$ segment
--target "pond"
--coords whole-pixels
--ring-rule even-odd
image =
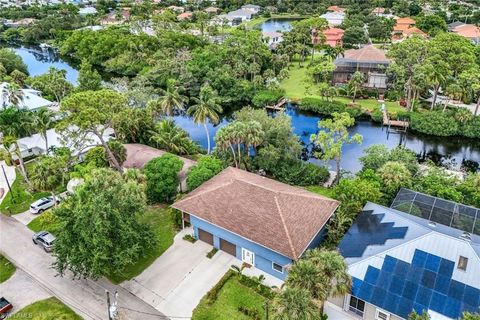
[[[389,133],[380,125],[367,120],[359,120],[356,125],[349,130],[351,135],[357,133],[363,136],[363,141],[361,145],[354,144],[344,146],[341,166],[345,170],[355,173],[361,169],[361,164],[357,159],[363,154],[363,150],[375,144],[383,144],[391,149],[401,144],[416,153],[421,162],[429,159],[439,165],[451,168],[458,168],[463,167],[470,171],[478,171],[480,164],[480,142],[468,139],[451,137],[447,138],[415,134],[411,132],[404,134]],[[312,146],[310,142],[310,135],[318,133],[317,123],[322,118],[317,115],[307,113],[300,111],[290,104],[285,112],[290,116],[294,133],[299,136],[305,147],[304,159],[314,163],[323,164],[320,160],[313,158],[311,154]],[[203,125],[197,125],[193,123],[192,119],[184,115],[174,116],[176,123],[187,131],[194,141],[199,142],[202,147],[207,148],[207,139]],[[213,136],[218,129],[229,123],[230,119],[224,118],[218,125],[214,126],[209,123],[208,125],[212,146],[214,146]],[[329,167],[333,169],[333,163],[329,163]]]
[[[262,31],[263,32],[273,32],[277,31],[284,32],[289,31],[291,28],[291,24],[292,22],[300,20],[300,18],[272,18],[262,23],[259,27]]]
[[[67,80],[73,84],[76,84],[78,76],[78,72],[75,68],[65,61],[60,58],[58,53],[51,49],[31,48],[17,47],[19,48],[10,48],[13,50],[20,56],[21,56],[24,62],[27,66],[30,76],[34,76],[43,74],[48,72],[49,68],[52,67],[59,69],[66,70],[66,76]]]
[[[451,137],[447,138],[422,135],[410,132],[406,134],[388,134],[382,126],[366,120],[362,120],[349,130],[352,134],[357,133],[363,135],[363,143],[359,145],[346,145],[343,150],[342,168],[352,172],[358,171],[361,167],[358,159],[362,154],[364,149],[375,144],[384,144],[391,149],[400,144],[414,151],[421,160],[430,159],[436,163],[448,167],[459,167],[463,166],[472,170],[478,170],[480,165],[480,142],[469,139]],[[45,52],[39,49],[13,48],[22,57],[31,75],[36,75],[47,72],[50,66],[67,70],[67,79],[75,84],[78,75],[77,70],[70,64],[59,58],[57,54],[49,50]],[[320,161],[311,157],[310,135],[318,132],[317,123],[321,118],[317,115],[302,112],[289,105],[285,112],[292,118],[292,126],[294,131],[300,138],[305,145],[305,159],[314,163],[320,163]],[[185,115],[174,116],[175,121],[190,134],[193,140],[198,142],[205,149],[207,145],[206,135],[203,126],[194,124],[191,118]],[[230,118],[223,118],[219,124],[215,126],[208,124],[213,147],[213,137],[219,128],[229,123]]]

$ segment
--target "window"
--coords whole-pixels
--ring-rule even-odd
[[[280,265],[274,262],[272,262],[272,269],[281,273],[283,273],[283,266]]]
[[[461,256],[460,255],[458,262],[457,268],[461,270],[466,271],[468,262],[468,258]]]
[[[376,309],[376,315],[375,319],[378,320],[389,320],[390,316],[390,314],[382,310],[378,309]]]
[[[350,297],[349,307],[349,311],[350,311],[358,315],[363,317],[364,312],[365,308],[365,302],[353,296]]]

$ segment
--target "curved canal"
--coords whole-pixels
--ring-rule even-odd
[[[349,130],[352,134],[357,133],[363,135],[363,143],[359,145],[346,145],[343,150],[342,168],[348,171],[355,172],[361,168],[358,158],[362,155],[364,149],[375,144],[384,144],[391,149],[400,144],[414,151],[421,160],[429,159],[446,167],[458,168],[462,167],[470,171],[478,171],[480,166],[480,142],[469,139],[457,137],[439,137],[423,135],[410,132],[402,135],[398,134],[388,134],[382,126],[367,120],[361,120]],[[74,84],[79,74],[75,68],[50,51],[21,48],[13,49],[21,56],[26,64],[31,75],[37,75],[48,71],[50,67],[67,70],[67,79]],[[285,112],[291,117],[293,130],[299,137],[305,146],[304,159],[316,163],[320,163],[320,161],[311,157],[310,135],[318,132],[317,124],[321,117],[317,115],[302,112],[289,105]],[[206,148],[207,142],[203,126],[194,124],[191,118],[185,115],[174,116],[176,123],[187,131],[195,142]],[[208,124],[212,141],[217,130],[232,120],[224,117],[218,125]]]

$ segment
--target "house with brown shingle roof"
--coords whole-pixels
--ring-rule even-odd
[[[339,205],[338,201],[246,171],[229,167],[190,193],[184,198],[174,203],[172,207],[181,211],[183,215],[183,221],[192,225],[195,238],[207,243],[234,256],[245,263],[283,280],[287,276],[288,266],[301,257],[307,249],[318,246],[325,233],[325,226]]]

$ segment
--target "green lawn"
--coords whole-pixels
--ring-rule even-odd
[[[30,229],[35,232],[43,231],[44,230],[49,232],[53,234],[55,234],[59,227],[57,222],[55,219],[51,210],[48,210],[37,217],[30,222],[27,226]]]
[[[293,101],[299,101],[303,98],[308,97],[322,98],[316,94],[315,89],[307,75],[306,62],[303,67],[299,66],[298,61],[291,64],[289,71],[289,77],[283,80],[280,85],[285,91],[287,98]],[[380,107],[380,103],[375,99],[357,99],[356,103],[362,107],[366,111],[370,112]],[[405,111],[405,108],[401,107],[397,102],[385,101],[385,104],[389,112],[394,112]],[[345,103],[351,103],[351,99],[346,97],[335,97],[334,100]]]
[[[49,320],[53,319],[60,320],[81,320],[81,317],[79,316],[72,310],[57,299],[52,297],[44,300],[39,301],[29,305],[15,313],[15,314],[11,316],[12,319],[25,320]]]
[[[144,217],[146,221],[152,225],[157,238],[157,245],[143,255],[138,262],[128,267],[122,272],[112,274],[108,276],[111,281],[118,284],[126,280],[129,280],[138,275],[151,264],[164,252],[173,244],[173,239],[176,233],[173,218],[173,210],[164,206],[160,207],[151,207]]]
[[[16,178],[12,185],[11,184],[12,192],[8,192],[8,193],[0,205],[0,212],[7,215],[20,213],[24,212],[28,210],[31,203],[43,197],[50,195],[50,193],[46,192],[32,192],[27,191],[28,187],[22,176],[17,169]],[[29,163],[27,166],[27,170],[33,164]]]
[[[12,276],[16,269],[14,265],[7,259],[4,256],[0,255],[0,283],[2,283],[9,279]]]
[[[307,190],[312,192],[326,197],[333,198],[333,189],[329,188],[326,188],[322,186],[313,185],[315,186],[308,186],[304,188]]]
[[[236,275],[230,278],[223,286],[218,293],[217,298],[213,303],[209,303],[207,296],[203,297],[199,304],[193,312],[192,320],[217,320],[244,319],[253,319],[238,310],[239,307],[246,307],[250,310],[255,310],[259,313],[260,319],[265,319],[264,310],[265,297],[259,294],[252,289],[240,283]]]

